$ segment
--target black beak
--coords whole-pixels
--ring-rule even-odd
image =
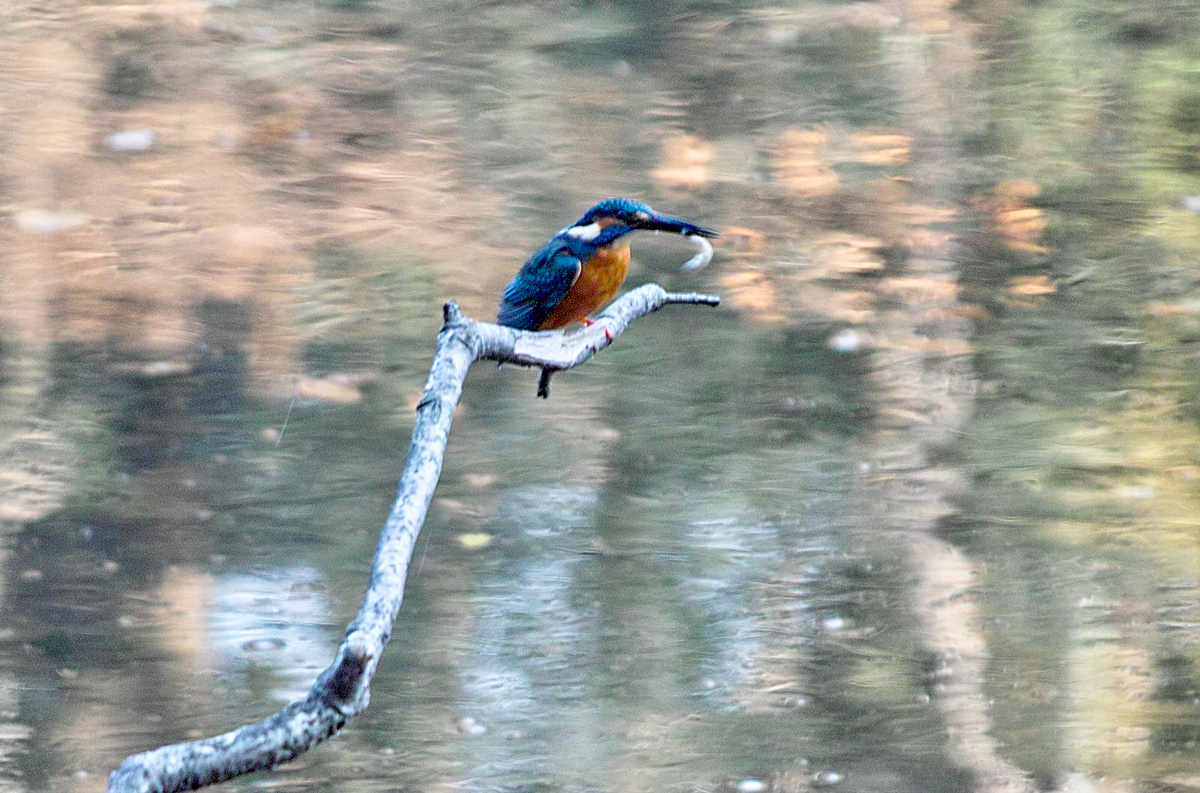
[[[655,214],[638,225],[639,229],[662,231],[684,235],[696,235],[709,238],[717,238],[721,236],[719,232],[695,224],[690,222],[665,215]]]

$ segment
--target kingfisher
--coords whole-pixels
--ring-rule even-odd
[[[498,324],[531,331],[558,329],[575,322],[591,325],[588,316],[608,304],[626,279],[630,261],[630,248],[625,235],[638,230],[665,231],[698,238],[717,238],[720,233],[690,222],[658,213],[645,203],[627,198],[609,198],[594,205],[573,224],[561,230],[528,260],[505,290],[498,312]],[[705,242],[709,256],[712,247]]]

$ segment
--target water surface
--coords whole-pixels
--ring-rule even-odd
[[[0,204],[8,221],[0,235],[0,611],[0,780],[11,790],[98,790],[125,755],[170,742],[210,736],[270,713],[301,693],[329,659],[361,596],[378,531],[392,499],[445,298],[485,320],[523,257],[599,198],[624,193],[726,233],[708,270],[679,272],[692,250],[679,239],[635,238],[632,281],[721,294],[722,308],[673,307],[641,320],[592,363],[556,376],[550,401],[534,399],[535,373],[479,366],[470,374],[396,631],[373,687],[371,708],[335,740],[275,772],[229,783],[233,789],[531,791],[804,791],[1193,790],[1199,777],[1200,544],[1197,533],[1197,299],[1200,6],[1060,3],[445,3],[324,1],[12,5],[0,12]]]

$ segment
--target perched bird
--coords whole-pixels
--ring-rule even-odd
[[[660,214],[644,203],[626,198],[609,198],[595,205],[572,225],[560,231],[527,261],[505,290],[498,314],[499,324],[525,330],[545,330],[561,328],[575,321],[590,324],[587,316],[609,303],[627,277],[631,251],[624,236],[638,230],[665,231],[700,238],[717,238],[720,233],[683,220]]]

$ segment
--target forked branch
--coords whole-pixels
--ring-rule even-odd
[[[669,293],[652,283],[625,294],[605,310],[591,327],[575,332],[529,332],[466,319],[454,302],[448,302],[425,392],[419,404],[408,457],[395,501],[381,534],[363,604],[348,628],[332,664],[320,674],[307,695],[264,720],[209,739],[167,746],[127,758],[109,778],[109,793],[167,793],[198,788],[287,762],[334,734],[368,706],[371,680],[401,605],[411,555],[441,471],[452,418],[470,364],[483,359],[543,369],[538,395],[547,396],[550,374],[580,365],[616,339],[633,320],[673,303],[719,305],[717,296],[694,293]]]

